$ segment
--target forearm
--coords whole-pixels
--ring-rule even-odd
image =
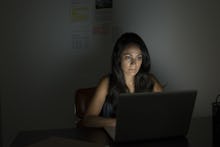
[[[116,125],[116,119],[114,118],[106,118],[98,116],[87,116],[81,120],[80,121],[78,124],[78,126],[89,127],[115,127]]]

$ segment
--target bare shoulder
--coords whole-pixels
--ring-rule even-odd
[[[96,92],[96,96],[105,97],[106,96],[108,92],[109,82],[109,76],[103,76],[100,80],[97,86]]]
[[[108,88],[109,82],[109,77],[110,76],[106,75],[104,76],[100,79],[100,80],[98,84],[98,87],[101,87],[99,86],[104,87],[102,86],[106,87],[107,86]]]
[[[162,92],[163,91],[163,87],[161,83],[159,81],[155,76],[154,74],[150,73],[149,72],[149,76],[151,80],[152,80],[154,84],[153,88],[153,92]]]
[[[153,73],[149,73],[148,75],[150,79],[154,82],[159,82]]]

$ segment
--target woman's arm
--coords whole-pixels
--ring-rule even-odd
[[[107,77],[103,77],[105,78],[102,78],[98,85],[95,93],[89,105],[85,114],[85,116],[78,124],[78,126],[93,127],[104,127],[106,126],[115,127],[116,123],[116,119],[114,118],[108,118],[100,117],[99,115],[102,109],[103,105],[105,101],[105,99],[108,93],[109,78]]]
[[[116,125],[116,119],[114,118],[106,118],[98,116],[87,116],[81,120],[78,124],[79,127],[98,127],[96,128],[103,127],[115,127]]]

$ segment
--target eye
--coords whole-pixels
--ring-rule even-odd
[[[138,55],[140,56],[137,56],[137,60],[142,60],[142,55]]]
[[[127,55],[125,55],[124,58],[126,60],[131,60],[131,56]]]

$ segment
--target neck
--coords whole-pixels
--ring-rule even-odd
[[[125,83],[129,84],[133,84],[134,82],[134,76],[125,76]]]
[[[130,92],[133,92],[134,90],[135,85],[134,84],[134,76],[125,76],[125,83],[127,86]]]

